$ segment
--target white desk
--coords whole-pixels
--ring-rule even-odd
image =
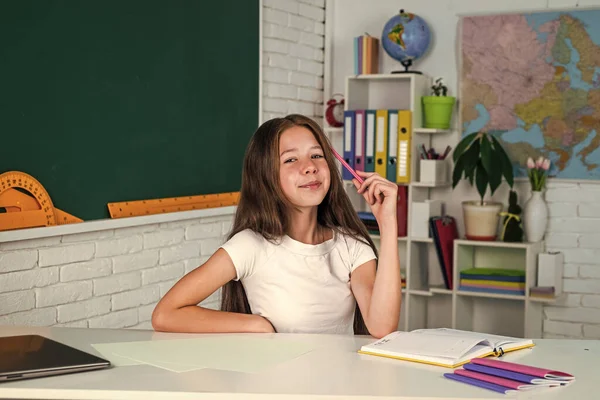
[[[369,337],[322,335],[294,335],[274,334],[277,340],[296,340],[309,341],[318,349],[259,373],[245,373],[207,369],[181,373],[176,373],[146,365],[115,367],[103,370],[5,383],[0,383],[0,398],[105,399],[244,399],[359,399],[503,399],[513,397],[446,379],[442,375],[452,369],[357,354],[360,346],[373,340]],[[505,355],[502,359],[548,368],[555,368],[575,375],[576,382],[569,386],[549,389],[536,395],[522,393],[515,398],[554,399],[597,399],[598,365],[600,358],[600,341],[566,340],[535,340],[537,347]],[[11,327],[0,327],[0,336],[24,334],[39,334],[100,356],[90,344],[191,337],[193,335],[168,334],[137,330]]]

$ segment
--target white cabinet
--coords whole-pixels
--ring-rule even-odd
[[[514,243],[456,240],[454,244],[454,281],[452,323],[456,329],[469,330],[522,337],[537,338],[542,338],[543,304],[556,301],[552,299],[530,297],[530,288],[536,285],[536,271],[538,255],[544,251],[545,246],[544,242],[531,243]],[[495,268],[516,269],[525,271],[525,295],[513,295],[464,291],[459,289],[460,271],[468,268]]]
[[[553,300],[530,298],[529,287],[534,286],[537,256],[543,249],[543,243],[527,243],[479,242],[456,240],[454,244],[454,257],[452,269],[455,284],[453,289],[446,289],[432,238],[411,235],[411,221],[415,216],[412,203],[426,201],[435,198],[444,202],[452,201],[451,176],[451,155],[446,158],[447,179],[435,182],[419,182],[419,168],[420,160],[418,148],[423,145],[427,148],[434,146],[442,152],[448,143],[450,130],[427,129],[422,127],[421,96],[429,94],[432,79],[426,75],[412,74],[353,75],[346,78],[345,93],[345,110],[370,109],[406,109],[412,112],[410,158],[410,178],[408,194],[408,207],[407,236],[398,238],[398,248],[402,271],[406,279],[399,329],[408,331],[423,328],[447,327],[524,337],[542,337],[542,304]],[[526,293],[522,296],[469,292],[457,290],[460,270],[467,267],[492,267],[523,268],[526,272]],[[357,211],[369,211],[369,207],[357,193],[351,182],[345,182],[345,188],[354,206]],[[342,154],[343,128],[325,128],[325,132],[338,152]],[[452,215],[456,220],[461,219],[463,215]],[[379,238],[374,235],[375,245],[379,244]]]

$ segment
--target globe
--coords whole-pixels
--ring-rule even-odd
[[[420,73],[419,71],[409,71],[409,67],[412,66],[413,62],[423,56],[428,50],[431,40],[431,36],[429,28],[425,21],[420,17],[411,13],[406,13],[402,8],[399,13],[391,18],[385,25],[383,29],[381,42],[384,49],[389,56],[398,61],[405,67],[405,71],[393,71],[393,73],[403,72]]]

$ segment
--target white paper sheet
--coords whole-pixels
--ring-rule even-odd
[[[268,338],[233,336],[213,336],[202,338],[111,343],[93,346],[111,362],[115,360],[120,365],[148,364],[175,372],[187,372],[195,369],[208,368],[249,373],[257,372],[300,356],[311,351],[313,346],[304,342],[288,340],[276,340],[272,338]]]
[[[117,366],[121,366],[138,365],[143,363],[117,354],[114,354],[111,350],[112,343],[100,343],[98,344],[92,344],[92,348],[93,346],[100,354],[101,352],[102,357],[111,362],[112,365]]]

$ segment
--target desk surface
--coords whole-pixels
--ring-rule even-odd
[[[246,373],[209,369],[178,373],[146,365],[125,366],[90,372],[4,383],[0,383],[0,398],[106,399],[154,399],[158,398],[181,399],[247,399],[284,398],[339,399],[352,397],[353,400],[366,399],[500,399],[508,396],[446,379],[442,375],[452,369],[358,354],[359,347],[374,340],[368,337],[325,335],[302,335],[272,334],[276,340],[300,340],[312,344],[316,350],[258,373]],[[502,359],[573,373],[577,380],[570,386],[549,389],[534,395],[520,392],[515,398],[572,399],[586,399],[597,398],[596,383],[599,374],[596,369],[600,354],[600,340],[536,340],[535,348],[507,354]],[[130,341],[159,340],[174,338],[191,338],[199,335],[168,334],[139,330],[16,327],[1,326],[0,335],[39,334],[94,354],[101,355],[90,344]]]

